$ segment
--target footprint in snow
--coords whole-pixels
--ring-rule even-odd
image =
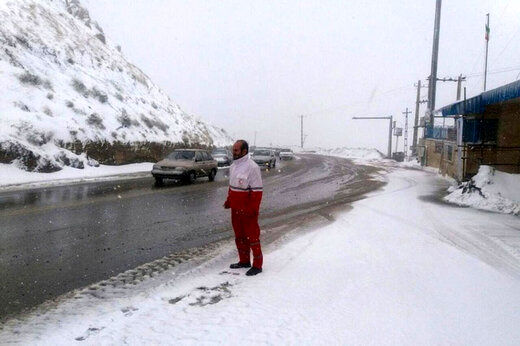
[[[218,303],[226,298],[230,298],[232,295],[230,288],[233,285],[226,281],[217,286],[213,287],[209,287],[203,286],[197,287],[196,290],[189,294],[176,297],[168,300],[169,304],[176,304],[185,298],[189,298],[188,305],[193,306],[197,306],[201,307]]]
[[[227,271],[226,270],[221,272],[220,271],[219,275],[223,275],[227,274],[237,276],[241,274],[237,272],[233,272]]]
[[[76,341],[83,341],[85,340],[92,335],[98,334],[104,327],[99,328],[91,327],[92,328],[88,328],[86,332],[81,336],[75,338]]]
[[[198,287],[197,290],[202,292],[196,292],[194,302],[189,303],[190,306],[199,306],[201,307],[218,303],[226,298],[231,298],[232,294],[229,288],[233,285],[226,281],[217,286],[209,288],[204,286]]]
[[[129,306],[122,309],[121,310],[122,313],[126,316],[132,316],[134,311],[136,311],[139,309],[132,306]]]

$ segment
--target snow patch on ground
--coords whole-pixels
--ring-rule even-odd
[[[445,197],[446,201],[463,206],[468,206],[483,210],[520,215],[520,174],[511,174],[498,171],[489,166],[481,165],[478,174],[473,177],[470,181],[463,183],[456,188],[451,186],[449,195]]]
[[[399,163],[401,166],[411,168],[422,169],[423,167],[417,160],[415,157],[411,157],[404,161]]]

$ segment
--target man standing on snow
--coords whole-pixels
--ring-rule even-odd
[[[249,276],[262,272],[262,266],[263,260],[260,242],[260,230],[258,222],[259,209],[263,192],[263,185],[259,166],[248,156],[248,143],[244,140],[237,140],[233,146],[233,157],[234,161],[230,168],[230,180],[227,200],[224,204],[224,208],[228,209],[231,208],[232,225],[235,233],[235,240],[239,257],[239,262],[231,264],[230,268],[234,269],[239,268],[250,268],[245,274]],[[253,263],[251,268],[250,256],[251,250],[253,254]]]

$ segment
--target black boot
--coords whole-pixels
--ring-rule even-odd
[[[262,269],[260,268],[253,267],[249,269],[246,273],[247,276],[253,276],[258,274],[262,272]]]
[[[248,262],[237,262],[239,263],[234,263],[230,265],[230,268],[233,269],[243,268],[247,268],[251,267],[251,264]]]

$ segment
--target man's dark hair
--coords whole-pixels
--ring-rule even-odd
[[[237,140],[241,145],[241,150],[245,150],[244,149],[247,151],[248,154],[249,150],[249,146],[247,142],[248,141],[242,140]]]

